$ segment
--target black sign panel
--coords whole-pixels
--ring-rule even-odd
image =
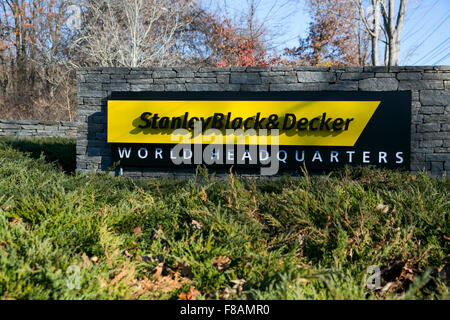
[[[353,146],[307,145],[254,146],[199,145],[189,144],[179,145],[164,143],[111,143],[113,161],[121,166],[169,167],[194,167],[200,164],[215,168],[224,168],[232,165],[236,168],[254,168],[269,166],[277,160],[280,169],[298,169],[304,165],[310,170],[327,171],[347,165],[373,165],[386,168],[410,169],[411,91],[402,92],[266,92],[260,93],[238,92],[162,92],[113,93],[110,100],[163,101],[179,100],[184,101],[319,101],[327,102],[340,101],[377,101],[381,102],[372,115]],[[317,114],[322,114],[322,110],[317,110]]]

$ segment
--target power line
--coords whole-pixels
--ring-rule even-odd
[[[415,47],[417,48],[421,47],[427,40],[429,40],[432,35],[446,22],[449,17],[447,14],[449,12],[447,11],[444,18],[434,29],[430,34],[426,35],[425,39],[419,44]],[[416,64],[420,61],[422,60],[430,54],[434,52],[437,48],[437,47],[430,51],[424,56],[415,63]],[[441,45],[447,41],[449,39],[447,38],[444,42],[439,45]]]
[[[428,22],[428,21],[424,20],[426,21],[421,27],[414,31],[410,31],[409,33],[405,34],[405,37],[404,42],[405,42],[411,37],[415,34],[423,29]],[[439,1],[440,0],[436,0],[426,13],[423,16],[422,14],[422,19],[423,19],[432,11]],[[419,5],[417,8],[418,8],[421,6]],[[416,9],[414,12],[415,13]]]
[[[442,49],[441,47],[447,45],[450,39],[450,37],[448,37],[448,38],[444,40],[440,43],[434,48],[431,50],[418,61],[425,59],[426,58],[431,58],[434,57],[435,53]],[[431,54],[431,57],[430,56]]]
[[[450,37],[449,37],[443,41],[434,48],[431,50],[421,58],[414,63],[415,64],[416,64],[428,57],[430,55],[434,54],[436,50],[440,49],[441,46],[446,44],[450,39]]]
[[[425,59],[429,61],[434,59],[437,56],[443,52],[447,52],[450,47],[450,43],[447,41],[450,39],[446,39],[437,46],[431,50],[414,63],[411,65],[415,65],[417,64],[421,61]],[[418,48],[413,48],[413,49],[409,51],[407,58],[406,56],[407,61],[409,61],[414,58],[412,52],[416,51],[417,49]],[[444,45],[443,49],[441,47]],[[425,61],[424,63],[421,64],[425,64]]]
[[[447,13],[448,13],[448,10],[447,12],[445,15],[445,19],[438,24],[438,25],[430,34],[426,35],[425,39],[416,47],[419,47],[424,44],[427,40],[429,40],[432,35],[446,22],[449,17]]]
[[[446,58],[450,57],[450,53],[447,54],[447,55],[438,61],[433,64],[434,65],[438,65],[442,60],[443,62]]]
[[[448,45],[447,45],[440,49],[430,56],[427,60],[429,61],[433,60],[443,53],[444,53],[448,52],[450,48],[450,44]]]

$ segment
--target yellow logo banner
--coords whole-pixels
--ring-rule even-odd
[[[129,100],[108,100],[107,139],[109,143],[140,143],[173,144],[180,142],[189,143],[198,143],[200,137],[206,143],[228,143],[232,140],[234,144],[271,144],[271,136],[278,130],[277,138],[279,145],[294,146],[354,146],[360,136],[380,104],[380,101],[219,101]],[[257,137],[240,139],[236,135],[251,131],[255,132]],[[197,122],[202,124],[202,130],[199,137],[194,128]],[[266,130],[269,137],[261,137]],[[185,129],[181,131],[176,129]]]

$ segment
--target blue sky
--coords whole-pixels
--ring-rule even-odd
[[[400,55],[400,65],[450,65],[450,0],[409,0],[404,28],[402,34],[402,43]],[[256,16],[263,22],[268,14],[271,18],[273,28],[280,31],[271,37],[273,45],[279,49],[296,46],[298,42],[298,35],[305,36],[308,30],[309,17],[302,0],[256,0],[260,3]],[[213,0],[212,6],[220,7],[220,10],[226,10],[233,16],[238,17],[247,10],[246,0]]]

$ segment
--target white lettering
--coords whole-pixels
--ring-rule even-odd
[[[370,152],[366,151],[364,152],[363,153],[363,163],[370,163]]]
[[[347,153],[349,156],[349,163],[352,163],[352,158],[354,153],[355,155],[355,151],[347,151]]]
[[[287,163],[286,160],[288,156],[286,151],[282,150],[281,150],[277,153],[277,157],[278,161],[280,161],[284,163]],[[284,154],[284,158],[281,158],[280,155],[282,153]]]
[[[260,161],[267,161],[269,158],[269,154],[267,150],[260,150]],[[264,158],[263,156],[263,152],[265,156]]]
[[[386,160],[387,154],[386,152],[379,152],[379,162],[380,164],[383,160],[384,163],[387,163],[387,158]]]
[[[313,157],[312,162],[317,161],[315,160],[319,160],[319,162],[323,162],[321,155],[319,151],[316,151]]]
[[[247,150],[246,150],[243,155],[242,160],[249,159],[251,162],[252,160],[252,159],[249,151]]]
[[[228,151],[227,149],[227,160],[230,161],[234,161],[234,151],[233,149],[229,149]]]
[[[334,161],[338,163],[339,163],[338,157],[339,153],[336,151],[332,151],[331,154],[331,160],[329,161],[334,162]]]
[[[189,149],[184,149],[183,152],[183,158],[186,160],[191,159],[193,154],[191,150]]]
[[[299,160],[298,154],[298,150],[296,150],[296,153],[295,158],[297,162],[303,162],[305,158],[305,152],[303,149],[302,154],[301,160],[300,158]]]
[[[158,157],[161,159],[163,159],[162,154],[163,150],[160,148],[156,148],[155,151],[155,159],[158,159]]]
[[[148,150],[145,148],[141,148],[138,150],[138,154],[139,158],[144,159],[148,157]],[[144,155],[142,155],[142,152],[144,152]]]
[[[127,159],[130,157],[131,152],[131,148],[128,149],[128,150],[124,147],[121,151],[121,149],[122,148],[118,147],[119,156],[121,159],[124,158],[125,155]]]
[[[397,159],[396,164],[400,164],[404,162],[404,160],[402,156],[403,154],[403,152],[398,152],[396,153],[396,157],[398,160]]]

